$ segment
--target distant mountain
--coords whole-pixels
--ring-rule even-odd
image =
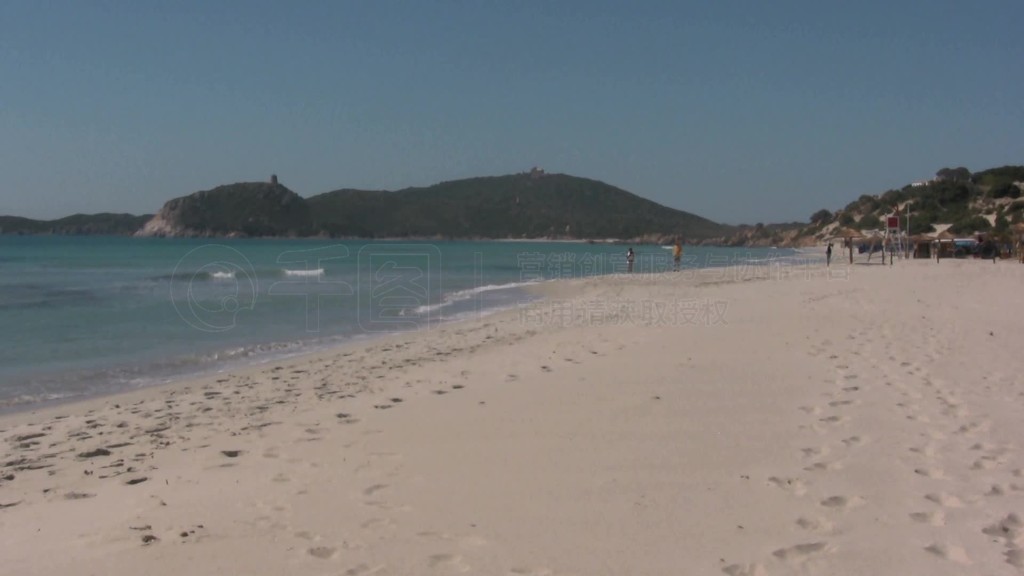
[[[137,236],[228,236],[251,237],[276,236],[307,236],[315,234],[310,207],[304,199],[284,186],[275,183],[239,183],[221,186],[168,201],[156,215],[137,231]]]
[[[128,214],[98,213],[89,215],[83,214],[77,214],[55,220],[37,220],[12,216],[0,216],[0,234],[43,234],[66,235],[128,235],[135,234],[153,215],[143,215],[139,216]]]
[[[680,235],[698,239],[727,233],[730,228],[690,213],[666,207],[600,181],[566,175],[533,173],[474,178],[446,182],[423,188],[409,188],[393,192],[343,189],[311,197],[307,201],[312,210],[316,230],[331,236],[389,237],[502,238],[537,238],[634,239],[644,237]]]
[[[608,184],[583,178],[535,171],[521,174],[450,181],[423,188],[410,188],[392,192],[342,189],[304,199],[278,183],[240,183],[222,186],[171,200],[136,233],[140,236],[224,236],[247,237],[276,236],[314,236],[376,238],[515,238],[638,239],[656,242],[677,234],[697,239],[726,233],[732,229],[683,211],[668,208]]]

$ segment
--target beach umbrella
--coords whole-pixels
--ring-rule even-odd
[[[851,265],[853,262],[853,244],[851,239],[863,237],[863,234],[856,230],[846,227],[838,227],[829,234],[829,238],[834,239],[839,238],[847,241],[849,252],[849,261]]]

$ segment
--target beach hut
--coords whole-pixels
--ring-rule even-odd
[[[863,234],[856,230],[846,227],[838,227],[829,234],[829,239],[842,239],[845,247],[849,249],[849,260],[852,265],[853,262],[853,244],[852,240],[855,238],[862,238]]]
[[[918,234],[910,237],[910,243],[913,248],[913,258],[931,258],[931,248],[935,240],[935,236],[924,234]]]
[[[936,236],[936,255],[937,261],[943,258],[949,258],[953,257],[955,250],[954,240],[957,236],[945,229]]]

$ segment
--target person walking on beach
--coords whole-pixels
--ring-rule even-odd
[[[833,244],[829,242],[826,249],[826,263],[827,267],[829,267],[832,254]]]
[[[635,258],[635,254],[632,248],[630,247],[627,252],[626,258],[627,266],[627,272],[631,273],[633,270],[633,266]]]
[[[681,239],[677,238],[674,245],[673,249],[674,271],[679,271],[681,262],[682,252],[682,243]]]

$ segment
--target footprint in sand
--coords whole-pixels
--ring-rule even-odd
[[[832,522],[824,518],[815,518],[799,517],[795,523],[802,529],[815,532],[827,532],[832,530],[834,526]]]
[[[863,499],[856,497],[850,498],[838,495],[826,498],[820,502],[820,505],[824,507],[836,510],[843,510],[857,506],[863,503]]]
[[[1006,493],[1006,489],[1001,485],[997,484],[993,484],[988,492],[985,493],[985,496],[995,497],[1000,496],[1004,496]]]
[[[809,556],[822,553],[828,551],[829,547],[826,542],[815,542],[798,544],[787,548],[782,548],[774,551],[772,555],[784,561],[791,561],[802,560]]]
[[[802,448],[801,451],[806,458],[809,458],[826,455],[829,451],[827,447],[808,447],[806,448]]]
[[[910,451],[916,454],[919,454],[929,458],[935,457],[936,453],[936,448],[932,445],[927,445],[920,447],[912,447],[908,449]]]
[[[789,492],[797,496],[801,496],[807,492],[805,483],[800,478],[782,478],[773,476],[768,479],[769,483]]]
[[[957,434],[969,436],[974,434],[977,432],[987,432],[991,426],[991,422],[987,421],[983,421],[979,422],[973,422],[960,426],[956,431]]]
[[[834,425],[838,425],[850,419],[843,416],[835,415],[832,416],[824,417],[819,419],[819,421],[827,424]]]
[[[729,576],[767,576],[768,572],[764,566],[760,564],[733,564],[723,568],[722,571]]]
[[[964,548],[959,546],[946,544],[940,544],[936,543],[925,547],[926,551],[942,558],[961,564],[970,564],[971,561]]]
[[[925,499],[948,508],[959,508],[963,506],[962,501],[955,496],[944,493],[930,493],[925,495]]]
[[[945,478],[945,474],[942,470],[933,468],[914,468],[914,473],[920,476],[930,478],[941,479]]]
[[[388,485],[384,484],[375,484],[363,490],[363,494],[366,496],[371,496],[376,493],[388,487]]]
[[[933,512],[919,512],[911,513],[909,516],[913,521],[924,524],[928,524],[934,526],[941,526],[945,525],[945,513],[941,511],[937,511]]]
[[[307,553],[315,558],[323,560],[328,560],[335,557],[337,554],[337,549],[333,547],[323,546],[308,548]]]
[[[463,573],[469,571],[470,567],[462,556],[453,554],[435,554],[428,557],[427,562],[428,566],[433,570],[437,570],[452,573]]]
[[[346,570],[343,574],[345,576],[368,576],[382,572],[385,568],[384,564],[372,567],[364,563],[362,563]]]
[[[1018,547],[1024,544],[1024,523],[1016,513],[1011,513],[1002,519],[988,526],[981,531],[985,534],[997,538],[1001,538],[1005,540],[1007,545],[1012,545]]]
[[[804,468],[805,471],[814,472],[825,472],[843,469],[842,463],[838,462],[832,462],[818,461]]]
[[[856,436],[851,436],[842,440],[842,443],[849,448],[855,447],[860,445],[864,443],[864,439],[862,437],[854,435]]]
[[[1002,457],[990,455],[985,455],[973,462],[971,468],[973,470],[991,470],[1001,465],[1006,461]]]

